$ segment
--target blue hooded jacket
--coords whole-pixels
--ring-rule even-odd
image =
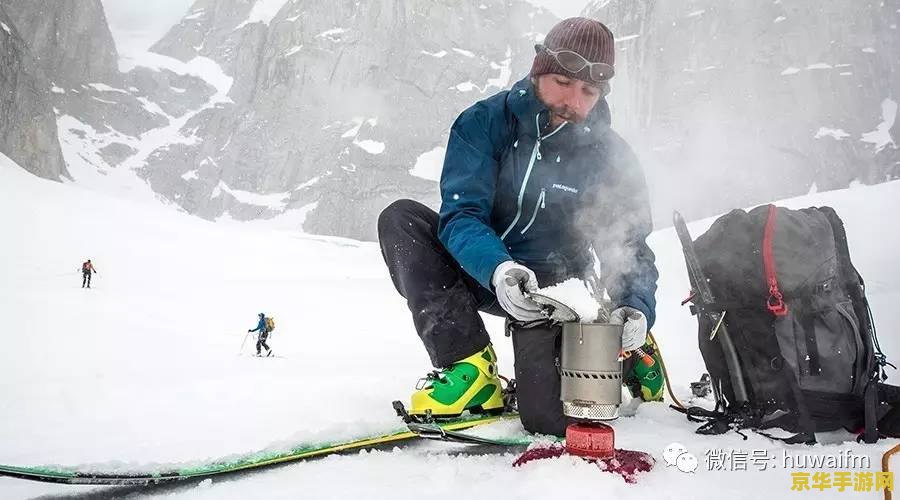
[[[592,246],[600,261],[601,281],[616,306],[631,306],[645,313],[650,327],[655,322],[655,294],[658,276],[654,255],[644,240],[653,231],[645,178],[634,154],[625,141],[610,128],[610,111],[604,98],[599,101],[584,123],[568,123],[549,131],[549,111],[536,96],[532,81],[527,77],[511,87],[466,109],[452,125],[440,183],[442,200],[438,231],[439,239],[467,273],[491,291],[491,275],[498,264],[512,259],[534,270],[542,287],[573,277],[585,278],[593,274]]]
[[[265,316],[262,314],[259,315],[259,320],[256,328],[250,331],[253,332],[259,332],[261,333],[266,331],[266,325]]]

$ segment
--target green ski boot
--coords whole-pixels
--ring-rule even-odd
[[[409,415],[430,415],[437,418],[448,418],[460,416],[467,409],[473,413],[501,413],[504,406],[500,381],[498,377],[495,353],[490,343],[486,348],[439,371],[434,371],[421,380],[418,389],[412,396]]]

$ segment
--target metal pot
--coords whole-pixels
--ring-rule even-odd
[[[560,368],[561,374],[561,396],[564,414],[570,417],[592,421],[612,420],[618,417],[618,409],[621,404],[622,364],[620,357],[623,326],[604,323],[589,323],[567,322],[562,324],[562,334]]]

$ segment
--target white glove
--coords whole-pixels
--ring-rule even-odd
[[[547,318],[542,312],[542,307],[523,294],[523,289],[530,292],[537,291],[538,285],[534,272],[522,265],[510,260],[499,264],[494,270],[491,281],[500,305],[507,312],[514,318],[521,321],[531,321]]]
[[[627,352],[632,351],[643,346],[646,341],[648,328],[646,316],[640,311],[632,307],[625,306],[615,309],[610,315],[610,323],[624,326],[622,338],[622,349]]]

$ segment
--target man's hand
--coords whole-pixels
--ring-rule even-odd
[[[623,351],[633,351],[643,346],[646,341],[647,335],[647,320],[644,314],[640,311],[632,307],[625,306],[615,309],[610,315],[610,323],[623,325],[622,346]]]
[[[537,280],[532,270],[511,260],[499,264],[494,271],[491,280],[501,307],[514,318],[521,321],[532,321],[546,318],[540,306],[532,300],[524,295],[523,291],[536,291],[538,287]]]

